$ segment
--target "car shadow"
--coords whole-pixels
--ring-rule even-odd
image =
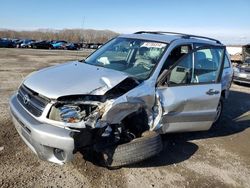
[[[221,137],[239,133],[250,127],[250,113],[248,113],[250,110],[250,94],[245,93],[237,91],[231,91],[228,100],[225,101],[222,116],[218,124],[211,127],[211,129],[207,131],[194,132],[182,133],[168,134],[162,135],[163,147],[163,151],[156,156],[142,162],[135,164],[129,166],[129,167],[136,168],[150,167],[163,166],[179,163],[188,159],[199,149],[199,146],[191,142],[193,140],[205,139],[210,138]]]

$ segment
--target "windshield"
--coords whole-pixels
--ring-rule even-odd
[[[106,44],[91,55],[85,60],[85,63],[97,66],[101,66],[110,69],[121,71],[127,73],[136,78],[140,80],[144,80],[147,79],[154,68],[159,61],[166,48],[167,44],[159,42],[155,42],[144,40],[139,39],[121,38],[116,38]]]

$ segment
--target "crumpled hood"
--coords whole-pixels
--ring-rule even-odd
[[[87,63],[75,62],[71,62],[69,63],[63,64],[43,69],[39,71],[33,73],[28,76],[24,81],[24,85],[36,92],[42,95],[51,99],[56,99],[59,97],[69,95],[91,94],[96,95],[103,95],[107,91],[115,86],[129,76],[125,73],[113,70],[86,64]]]

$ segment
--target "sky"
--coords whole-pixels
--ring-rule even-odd
[[[191,34],[198,34],[217,38],[226,43],[239,43],[241,44],[250,43],[250,0],[159,0],[0,0],[1,4],[0,11],[0,29],[28,30],[45,29],[69,29],[73,28],[96,29],[107,29],[122,33],[130,33],[141,30],[154,30],[183,32]]]

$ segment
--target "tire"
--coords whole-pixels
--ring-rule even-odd
[[[221,98],[217,107],[217,110],[215,119],[213,125],[219,124],[217,123],[221,120],[220,119],[223,109],[223,105],[224,107],[223,102],[224,102],[223,98]]]
[[[107,167],[113,169],[111,168],[115,168],[139,162],[149,158],[161,152],[162,148],[162,143],[161,138],[159,134],[153,131],[147,131],[143,133],[141,137],[135,139],[128,143],[122,144],[114,148],[109,148],[101,152],[101,156],[102,164]]]

